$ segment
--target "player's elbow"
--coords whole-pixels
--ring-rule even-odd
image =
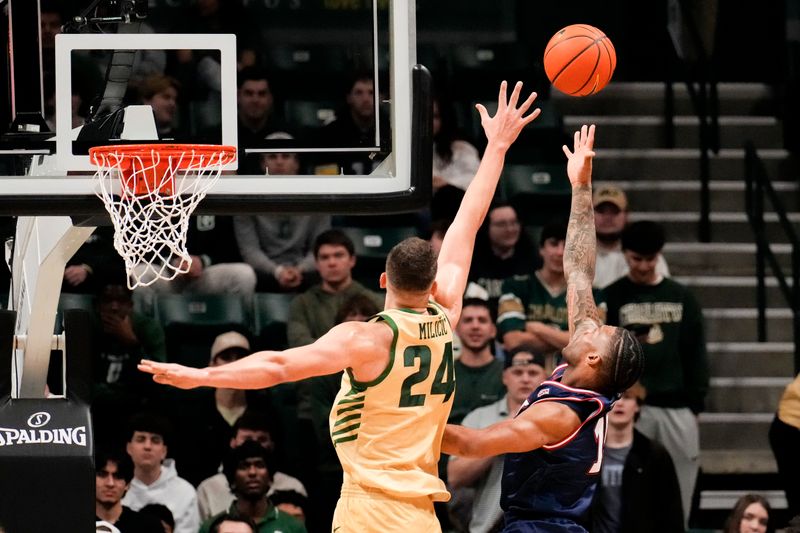
[[[472,447],[473,439],[467,434],[468,430],[461,426],[447,424],[442,440],[441,449],[444,454],[459,457],[474,457]]]

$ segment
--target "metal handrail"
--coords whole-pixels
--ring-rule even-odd
[[[698,226],[698,241],[703,242],[711,242],[710,203],[710,161],[709,152],[719,153],[719,107],[717,86],[711,58],[706,54],[699,31],[685,0],[678,0],[681,10],[683,22],[686,26],[696,54],[695,77],[691,76],[689,62],[681,59],[676,50],[676,57],[684,68],[684,78],[691,101],[699,122],[700,176],[700,218]],[[674,122],[675,110],[671,76],[666,82],[664,113],[665,123],[665,139],[667,147],[674,148],[675,144]]]
[[[800,242],[794,227],[790,221],[785,208],[771,181],[752,141],[748,141],[745,145],[745,205],[748,221],[754,233],[756,245],[756,266],[757,288],[756,297],[758,309],[757,329],[759,342],[767,342],[766,304],[766,266],[769,265],[782,293],[793,313],[793,331],[795,347],[794,356],[795,373],[800,372]],[[784,271],[772,249],[766,232],[764,218],[764,196],[768,198],[778,218],[779,223],[791,246],[791,287]]]

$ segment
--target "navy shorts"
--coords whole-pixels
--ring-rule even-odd
[[[506,515],[506,524],[502,533],[588,533],[586,529],[572,520],[556,518],[548,519],[527,520],[516,518],[511,518]]]

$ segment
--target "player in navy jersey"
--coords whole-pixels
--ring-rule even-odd
[[[567,171],[572,187],[572,203],[563,261],[567,287],[567,298],[570,341],[562,352],[564,364],[558,367],[550,378],[533,392],[514,418],[480,430],[448,425],[442,441],[442,451],[447,454],[468,457],[484,457],[506,454],[502,486],[501,505],[505,512],[505,532],[546,533],[585,533],[584,522],[592,500],[601,466],[607,414],[616,399],[640,377],[643,368],[642,349],[635,337],[625,329],[601,325],[592,293],[596,242],[592,202],[591,179],[595,127],[591,125],[575,133],[573,150],[562,147],[568,159]]]

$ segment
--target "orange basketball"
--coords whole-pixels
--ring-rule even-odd
[[[546,74],[553,85],[560,91],[571,96],[585,96],[596,94],[606,86],[611,79],[616,65],[616,52],[609,38],[600,30],[592,26],[584,24],[574,24],[561,29],[551,38],[546,47],[544,55],[544,65]]]

